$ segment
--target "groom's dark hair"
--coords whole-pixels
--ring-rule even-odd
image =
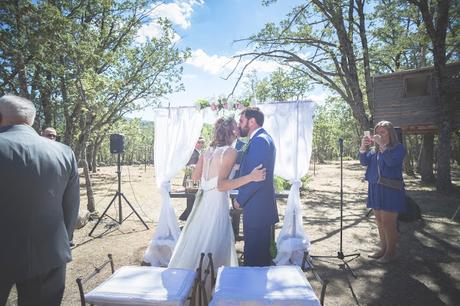
[[[259,126],[263,126],[264,120],[264,115],[261,110],[257,107],[246,107],[241,113],[241,115],[244,115],[248,120],[252,118],[254,118]]]

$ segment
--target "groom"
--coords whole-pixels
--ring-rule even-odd
[[[279,221],[275,198],[275,194],[273,182],[274,168],[276,151],[271,136],[262,128],[264,121],[264,114],[256,107],[249,107],[241,112],[239,123],[239,128],[240,136],[244,137],[249,136],[249,141],[247,147],[243,149],[243,155],[240,167],[240,176],[248,175],[255,167],[261,164],[266,168],[266,180],[259,182],[252,182],[240,187],[238,195],[234,203],[234,207],[243,209],[244,254],[245,266],[269,266],[273,262],[270,253],[270,244],[272,236],[272,226]]]

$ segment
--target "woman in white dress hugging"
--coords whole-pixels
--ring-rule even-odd
[[[192,174],[192,179],[197,180],[201,178],[200,187],[197,193],[194,205],[175,247],[168,267],[189,269],[195,270],[198,266],[201,253],[211,253],[215,267],[226,266],[237,266],[238,262],[235,248],[233,231],[229,214],[230,197],[228,191],[239,187],[250,182],[264,180],[266,171],[259,165],[248,175],[230,180],[229,176],[235,164],[238,152],[231,146],[237,137],[237,123],[232,117],[222,117],[217,120],[214,126],[213,139],[208,150],[201,156]]]

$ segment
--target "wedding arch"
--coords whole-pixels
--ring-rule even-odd
[[[289,192],[282,228],[276,240],[278,252],[274,260],[276,264],[300,264],[304,251],[310,249],[310,242],[303,228],[302,221],[302,212],[300,204],[300,191],[301,183],[300,179],[308,173],[312,149],[312,139],[314,103],[310,101],[295,101],[258,104],[265,116],[264,128],[272,137],[276,147],[275,174],[289,181],[292,185]],[[204,123],[214,123],[217,118],[223,115],[235,114],[235,111],[222,110],[218,112],[207,109],[199,109],[191,107],[174,107],[157,109],[154,114],[155,137],[154,150],[154,156],[156,183],[161,193],[161,210],[158,224],[144,256],[144,261],[148,262],[153,266],[167,266],[180,233],[180,229],[170,197],[170,182],[185,166],[193,150]]]

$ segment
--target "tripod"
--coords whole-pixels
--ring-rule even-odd
[[[343,139],[339,137],[340,159],[340,248],[338,252],[337,251],[337,256],[310,256],[313,258],[337,258],[341,260],[343,264],[338,265],[345,270],[349,271],[356,279],[357,277],[351,268],[347,263],[359,257],[361,253],[356,253],[345,255],[343,252]],[[350,258],[347,261],[346,258]]]
[[[106,214],[111,205],[114,204],[116,199],[118,198],[118,213],[119,211],[118,221],[108,215],[107,216],[119,225],[120,225],[129,217],[135,212],[136,215],[146,228],[146,229],[150,229],[147,225],[131,204],[126,197],[121,191],[121,164],[120,153],[116,153],[118,154],[117,159],[117,166],[118,184],[118,188],[116,192],[111,201],[102,214],[99,218],[97,222],[92,229],[89,234],[90,237],[94,231],[101,221]],[[123,219],[122,212],[122,197],[128,205],[132,211],[127,217]],[[103,234],[99,235],[102,236]]]

